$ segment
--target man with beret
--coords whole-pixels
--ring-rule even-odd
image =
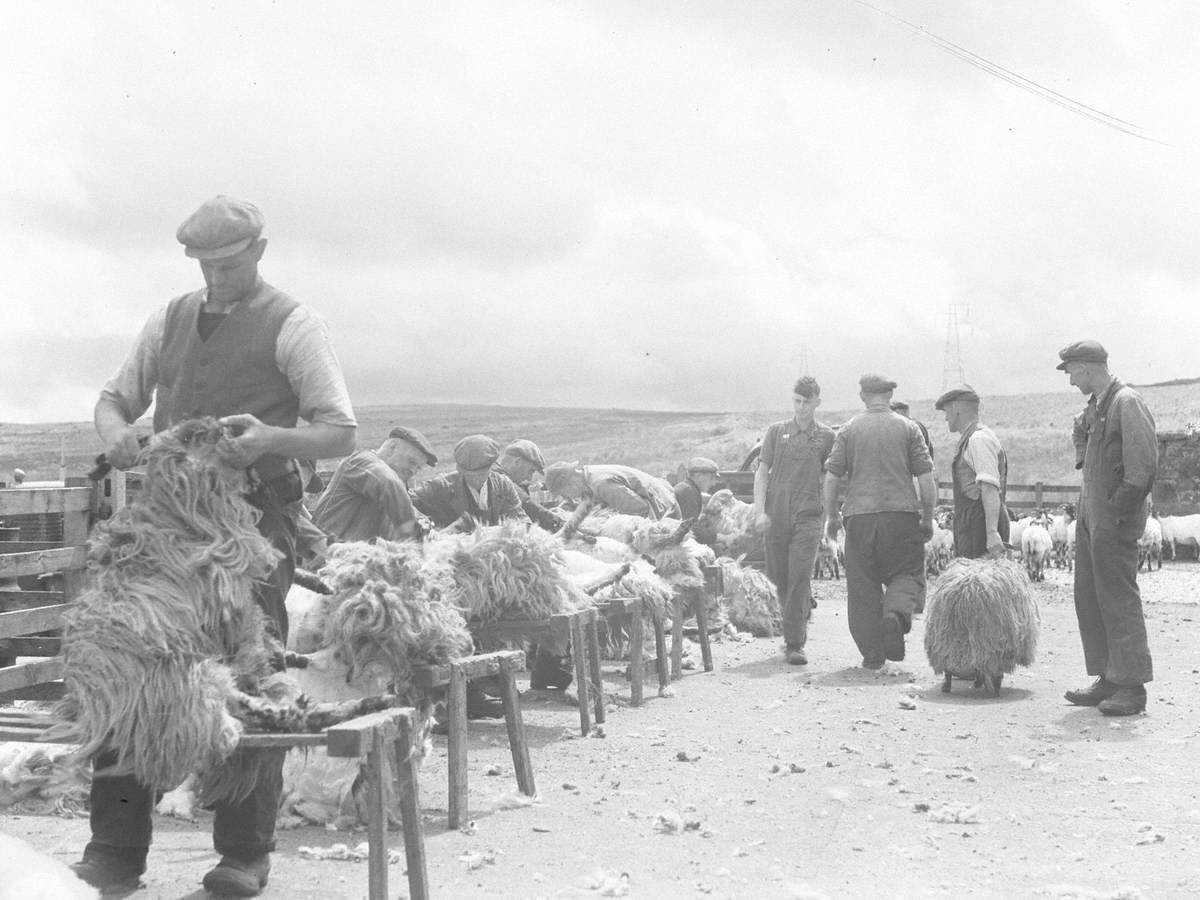
[[[526,439],[518,439],[509,444],[497,464],[497,470],[508,476],[517,489],[524,511],[535,524],[550,532],[557,532],[566,521],[563,517],[533,500],[530,495],[530,487],[534,473],[545,473],[545,462],[542,453],[535,443]]]
[[[793,665],[807,665],[806,645],[808,624],[813,604],[811,581],[822,532],[822,471],[834,444],[834,429],[814,419],[820,403],[820,386],[813,376],[803,376],[794,383],[792,395],[793,416],[768,426],[763,438],[754,479],[754,510],[759,524],[765,527],[766,573],[776,588],[782,613],[786,661]]]
[[[1154,421],[1141,396],[1109,373],[1107,351],[1095,340],[1083,340],[1061,349],[1058,369],[1066,372],[1072,385],[1090,398],[1078,426],[1085,437],[1082,488],[1077,510],[1074,596],[1087,673],[1097,678],[1089,687],[1064,694],[1072,705],[1097,706],[1104,715],[1123,716],[1141,713],[1146,707],[1145,684],[1153,679],[1152,665],[1137,578],[1137,542],[1144,532],[1148,511],[1146,500],[1157,474],[1157,441]]]
[[[910,630],[912,615],[920,611],[924,573],[924,544],[932,535],[936,489],[929,450],[916,423],[889,409],[896,383],[877,373],[860,378],[860,396],[866,408],[839,430],[825,468],[824,503],[828,518],[827,535],[835,540],[840,520],[836,505],[841,477],[846,476],[846,494],[840,515],[846,527],[846,579],[849,628],[867,668],[879,669],[886,660],[902,660],[905,655],[904,635]],[[913,490],[914,477],[920,491]]]
[[[946,391],[936,401],[935,408],[944,412],[949,431],[960,435],[951,465],[954,508],[953,529],[956,556],[967,558],[977,558],[987,555],[999,555],[1008,539],[1009,517],[1004,506],[1007,477],[1007,458],[999,440],[993,431],[979,421],[980,396],[968,385],[961,385]]]
[[[572,500],[584,500],[590,505],[598,503],[621,513],[640,516],[656,520],[668,517],[679,518],[680,512],[672,486],[664,480],[632,467],[620,465],[590,465],[582,466],[577,463],[557,462],[546,469],[544,482],[546,489],[552,494]]]
[[[437,464],[437,459],[427,439],[418,431],[397,425],[377,450],[360,450],[344,458],[336,468],[314,511],[314,520],[319,527],[340,541],[366,541],[376,537],[394,541],[415,537],[416,519],[409,493],[410,480],[424,466]]]
[[[353,451],[356,422],[341,369],[324,322],[311,310],[265,282],[257,269],[266,247],[261,213],[252,203],[221,195],[206,202],[181,224],[176,235],[188,257],[198,260],[206,287],[179,296],[149,317],[127,359],[104,387],[95,408],[95,424],[110,463],[119,468],[134,466],[140,448],[133,423],[154,403],[154,427],[157,432],[196,416],[215,416],[230,432],[218,447],[227,462],[250,469],[255,487],[246,499],[261,512],[257,527],[283,555],[271,577],[256,586],[255,597],[281,642],[287,642],[287,619],[284,600],[292,579],[296,538],[295,503],[302,495],[302,482],[296,460],[338,457]],[[133,889],[145,868],[155,794],[129,776],[98,776],[92,780],[90,802],[92,839],[73,868],[80,878],[108,893]],[[267,881],[282,783],[282,755],[268,751],[262,757],[258,782],[244,801],[216,803],[213,832],[220,863],[203,877],[203,886],[212,893],[228,896],[256,896]],[[97,771],[115,763],[115,755],[104,751],[94,760]]]
[[[711,459],[703,457],[692,457],[687,464],[686,477],[674,486],[674,493],[683,519],[697,518],[702,510],[705,496],[711,492],[719,477],[717,464]]]
[[[500,448],[496,441],[485,435],[477,434],[465,437],[453,448],[457,471],[425,481],[413,494],[413,506],[432,520],[435,527],[442,528],[454,525],[469,531],[477,524],[495,525],[512,520],[529,523],[529,518],[524,511],[515,485],[506,475],[493,469],[500,455]]]

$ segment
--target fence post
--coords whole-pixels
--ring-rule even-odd
[[[1044,507],[1043,488],[1043,482],[1039,481],[1035,485],[1035,501],[1037,509],[1041,509]]]

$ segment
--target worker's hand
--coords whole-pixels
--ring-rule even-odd
[[[105,452],[108,463],[117,469],[124,470],[136,465],[141,448],[138,441],[138,435],[132,425],[128,425],[112,436],[110,443]]]
[[[272,439],[274,429],[250,414],[237,414],[220,418],[218,422],[226,431],[226,436],[221,439],[218,448],[223,460],[229,464],[239,468],[247,468],[271,449]]]
[[[988,556],[994,559],[1002,557],[1005,552],[1005,546],[1003,541],[997,531],[990,531],[987,536],[987,542],[986,551]]]
[[[934,524],[932,515],[922,515],[920,522],[920,531],[924,542],[928,542],[933,537],[934,531]]]

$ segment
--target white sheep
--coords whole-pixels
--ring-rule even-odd
[[[1194,548],[1199,559],[1200,557],[1200,514],[1179,516],[1163,516],[1159,519],[1162,531],[1162,538],[1164,545],[1170,547],[1172,558],[1179,559],[1179,549],[1181,545]]]
[[[1158,518],[1148,515],[1145,528],[1141,537],[1138,541],[1138,571],[1145,565],[1147,572],[1152,571],[1154,562],[1157,561],[1158,569],[1162,569],[1162,556],[1163,530]]]
[[[100,892],[83,881],[71,871],[65,863],[42,852],[17,837],[0,832],[0,897],[24,900],[99,900]]]
[[[1030,581],[1044,581],[1044,571],[1049,562],[1053,548],[1053,544],[1049,531],[1046,526],[1046,518],[1039,518],[1031,521],[1023,530],[1021,536],[1021,545],[1022,553]]]

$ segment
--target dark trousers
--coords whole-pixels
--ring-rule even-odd
[[[846,539],[846,573],[848,620],[851,634],[865,661],[872,664],[884,662],[882,621],[885,612],[898,614],[905,632],[911,627],[911,616],[917,611],[924,580],[924,545],[918,514],[906,512],[881,512],[850,516],[845,519]]]
[[[93,777],[90,792],[90,819],[92,838],[87,849],[111,852],[132,863],[143,865],[152,835],[152,813],[158,794],[129,775],[115,776]],[[238,751],[243,754],[262,754],[257,762],[259,776],[249,796],[237,803],[219,802],[214,805],[214,846],[218,853],[249,860],[275,849],[275,822],[282,789],[283,754],[276,750]],[[282,642],[287,640],[287,617],[284,603],[294,572],[296,525],[285,509],[285,490],[266,486],[247,499],[263,512],[257,529],[285,554],[268,579],[255,585],[255,600],[268,616]],[[115,763],[116,753],[103,752],[93,760],[96,772]]]
[[[1123,686],[1137,686],[1153,680],[1152,665],[1139,589],[1136,580],[1137,564],[1137,541],[1143,531],[1136,522],[1120,525],[1103,517],[1086,515],[1082,509],[1076,527],[1076,552],[1074,596],[1087,673]]]
[[[775,586],[782,613],[782,623],[785,645],[789,650],[804,648],[807,638],[807,628],[812,606],[811,579],[821,537],[820,516],[808,516],[785,527],[770,526],[765,539],[766,574]]]

